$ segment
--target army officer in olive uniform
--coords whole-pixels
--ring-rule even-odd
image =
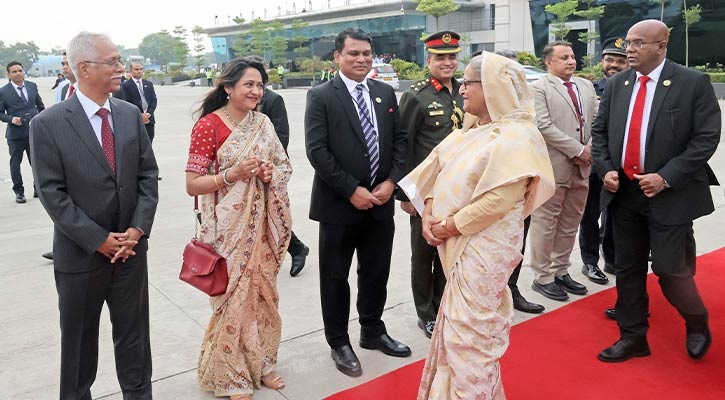
[[[463,117],[462,105],[464,101],[459,93],[459,84],[454,75],[458,67],[457,55],[461,50],[459,44],[460,36],[454,32],[443,31],[431,35],[424,40],[427,52],[427,63],[430,73],[428,78],[416,83],[402,95],[399,106],[402,127],[408,132],[408,148],[406,162],[406,173],[413,169],[429,155],[433,148],[455,129],[460,128]],[[436,248],[427,244],[422,235],[422,220],[411,203],[400,190],[397,197],[401,202],[401,208],[410,215],[411,233],[411,280],[414,301],[418,318],[418,325],[429,339],[433,332],[437,313],[446,280]]]

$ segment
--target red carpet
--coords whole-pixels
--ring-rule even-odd
[[[725,248],[698,257],[696,281],[710,313],[710,326],[714,340],[710,351],[702,360],[694,361],[687,356],[684,343],[685,337],[684,322],[674,308],[665,300],[653,275],[649,276],[650,309],[651,315],[648,339],[652,353],[650,357],[636,358],[623,363],[610,364],[599,362],[596,357],[599,351],[613,343],[619,337],[616,322],[607,319],[603,314],[603,308],[614,304],[616,293],[614,288],[587,297],[554,311],[514,326],[512,330],[510,347],[502,360],[503,381],[508,400],[721,400],[725,399],[725,303],[722,294],[725,283]],[[328,397],[327,400],[402,400],[415,399],[424,361],[420,360],[361,385]]]

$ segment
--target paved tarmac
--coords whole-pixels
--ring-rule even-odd
[[[317,239],[317,224],[307,218],[313,171],[305,156],[303,122],[306,88],[279,90],[287,104],[291,128],[289,153],[295,171],[289,186],[295,232],[311,249],[305,269],[296,279],[289,276],[289,256],[285,261],[278,280],[283,331],[277,371],[285,378],[287,388],[277,391],[264,388],[254,393],[256,400],[288,399],[301,400],[319,399],[371,379],[425,357],[429,341],[417,327],[410,286],[409,220],[401,211],[396,214],[397,229],[384,319],[391,336],[409,345],[414,353],[410,358],[400,359],[358,348],[359,326],[354,308],[351,312],[350,331],[353,346],[361,361],[365,373],[359,378],[350,378],[336,371],[324,338],[319,299]],[[149,248],[150,315],[153,362],[153,391],[156,399],[211,400],[214,396],[199,389],[196,382],[196,367],[200,343],[210,314],[209,304],[205,296],[178,279],[183,247],[193,234],[192,200],[184,191],[184,172],[190,132],[194,122],[192,113],[208,89],[204,87],[174,86],[156,86],[159,103],[154,147],[163,180],[159,182],[160,200]],[[4,143],[0,156],[0,340],[0,399],[54,399],[58,397],[60,345],[59,316],[51,262],[40,257],[51,248],[53,225],[38,200],[28,196],[28,204],[15,204],[9,177],[7,150]],[[92,390],[94,398],[120,400],[122,396],[115,376],[110,323],[106,308],[101,323],[98,375]],[[722,187],[713,187],[716,212],[695,222],[699,255],[725,246],[724,200]],[[569,303],[552,302],[531,291],[532,272],[525,267],[519,281],[523,294],[531,300],[545,304],[548,311]],[[578,247],[574,248],[571,271],[573,277],[588,286],[591,293],[614,286],[612,277],[608,285],[595,285],[582,276]],[[725,150],[720,148],[710,163],[716,173],[725,181]],[[35,79],[48,106],[53,103],[54,95],[50,90],[53,78]],[[23,173],[27,188],[32,180],[29,165],[23,162]],[[515,323],[535,316],[516,312]],[[601,337],[602,348],[609,345],[617,338]],[[356,279],[354,269],[349,276],[355,297]],[[533,343],[512,343],[512,346],[527,346]],[[602,317],[602,325],[614,323]],[[32,196],[32,190],[26,189],[26,195]]]

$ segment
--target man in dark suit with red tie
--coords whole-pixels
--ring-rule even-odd
[[[331,354],[338,370],[349,376],[360,376],[362,372],[359,360],[352,349],[348,334],[350,292],[348,277],[353,254],[357,253],[358,290],[357,305],[361,327],[360,346],[367,349],[377,349],[390,356],[406,357],[411,354],[409,347],[389,337],[382,316],[386,298],[394,231],[394,200],[392,196],[397,181],[403,177],[406,148],[406,133],[401,127],[397,101],[394,91],[389,85],[365,78],[372,67],[372,40],[367,33],[354,29],[347,29],[339,34],[335,41],[335,61],[340,65],[340,73],[331,80],[308,91],[305,119],[306,146],[307,156],[315,170],[311,198],[310,218],[319,222],[319,265],[321,301],[326,340],[332,349]]]
[[[620,330],[620,339],[597,356],[603,362],[618,362],[651,355],[647,340],[648,323],[647,319],[648,303],[646,280],[648,269],[648,253],[652,252],[652,269],[666,298],[678,311],[685,321],[686,333],[686,350],[692,359],[701,359],[709,349],[712,339],[708,324],[708,312],[699,294],[694,278],[696,258],[693,220],[714,211],[709,185],[718,184],[707,163],[719,144],[721,129],[721,114],[713,88],[707,75],[681,66],[666,59],[669,32],[666,25],[656,20],[644,20],[631,27],[624,42],[630,70],[611,77],[607,83],[593,128],[593,154],[599,174],[605,178],[600,205],[604,211],[608,206],[613,219],[617,289],[616,317]]]
[[[7,123],[6,135],[10,156],[10,172],[17,203],[21,204],[26,203],[23,181],[20,167],[23,157],[23,153],[27,154],[29,161],[31,160],[29,152],[29,125],[32,118],[45,109],[44,104],[38,92],[37,84],[25,80],[25,74],[22,64],[16,61],[10,61],[6,67],[10,82],[4,86],[0,88],[0,120]]]

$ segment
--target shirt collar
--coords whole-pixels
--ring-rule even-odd
[[[107,99],[102,107],[99,106],[93,101],[83,94],[83,93],[77,86],[74,92],[74,96],[76,96],[89,120],[95,115],[100,108],[104,108],[108,110],[110,115],[112,114],[109,100]]]
[[[23,81],[24,82],[20,85],[16,85],[13,81],[10,81],[11,83],[15,88],[17,91],[20,87],[21,86],[25,86],[25,82]]]
[[[648,74],[647,75],[650,79],[650,80],[656,84],[659,80],[661,74],[665,63],[664,59],[655,69]],[[636,78],[638,79],[642,76],[644,75],[639,72],[636,72]]]
[[[367,84],[367,78],[366,78],[361,82],[357,82],[345,76],[342,72],[343,71],[339,71],[338,73],[349,92],[352,93],[356,88],[358,84],[362,84],[366,90],[368,92],[369,92],[369,88]]]

